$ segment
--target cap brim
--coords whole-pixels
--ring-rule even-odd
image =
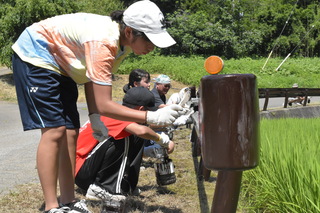
[[[165,48],[173,45],[177,43],[176,42],[170,35],[167,31],[163,31],[163,32],[155,34],[147,33],[145,33],[146,35],[154,45],[160,48]]]

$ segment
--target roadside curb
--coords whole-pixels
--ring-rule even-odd
[[[318,106],[304,106],[292,108],[288,108],[274,109],[266,111],[261,111],[260,114],[260,118],[272,119],[287,118],[313,118],[320,117],[320,106],[316,105]]]

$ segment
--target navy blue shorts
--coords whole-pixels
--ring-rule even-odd
[[[17,54],[14,54],[12,59],[13,65],[13,72],[18,102],[24,130],[26,130],[64,126],[68,129],[80,128],[80,123],[79,114],[77,110],[78,89],[76,84],[70,77],[63,76],[56,72],[46,69],[34,66],[21,60]]]

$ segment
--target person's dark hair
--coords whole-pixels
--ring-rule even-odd
[[[113,11],[110,15],[111,19],[116,22],[120,25],[120,31],[123,31],[127,25],[123,22],[123,16],[124,10],[115,10],[117,11]],[[136,37],[142,37],[144,40],[149,41],[150,41],[149,39],[144,33],[133,28],[132,27],[132,32],[135,38]]]
[[[140,82],[142,79],[144,77],[148,79],[150,82],[150,74],[146,71],[142,69],[134,69],[134,71],[133,69],[129,75],[129,83],[125,85],[124,84],[123,91],[126,93],[130,88],[134,87],[134,82]]]
[[[114,21],[115,21],[120,24],[122,23],[124,24],[123,20],[123,16],[124,10],[115,10],[117,11],[113,11],[110,15],[111,19]]]

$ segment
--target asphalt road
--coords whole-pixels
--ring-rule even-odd
[[[39,182],[36,167],[36,153],[40,135],[40,130],[23,131],[18,106],[17,104],[8,103],[4,102],[0,102],[0,143],[1,147],[0,158],[0,195],[8,193],[17,185],[32,182]],[[87,109],[85,103],[78,103],[78,110],[80,114],[81,125],[85,123],[87,119]]]
[[[8,104],[0,102],[0,127],[1,125],[0,134],[1,149],[0,156],[0,169],[1,173],[0,178],[0,193],[2,194],[4,191],[9,189],[18,184],[33,181],[37,181],[37,178],[35,166],[35,160],[36,140],[39,136],[39,132],[33,131],[28,132],[24,134],[22,131],[22,127],[20,119],[19,114],[18,108],[16,104]]]

